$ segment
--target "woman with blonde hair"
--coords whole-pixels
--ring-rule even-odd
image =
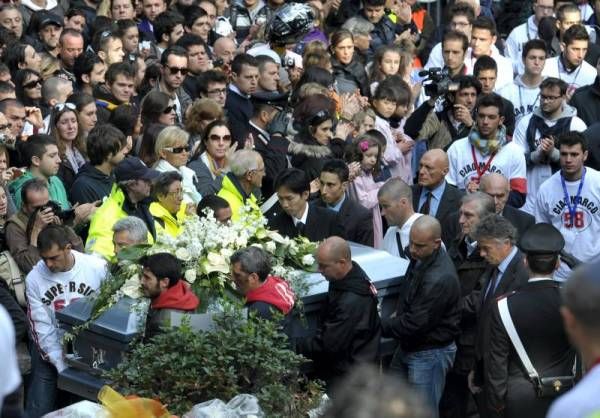
[[[193,204],[194,209],[201,199],[201,195],[197,188],[197,178],[195,172],[186,166],[190,155],[189,138],[189,134],[182,129],[176,126],[170,126],[163,129],[158,136],[155,145],[155,152],[159,159],[153,167],[159,172],[176,171],[182,176],[183,198],[184,202]]]

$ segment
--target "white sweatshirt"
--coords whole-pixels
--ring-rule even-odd
[[[63,333],[59,328],[54,314],[75,300],[93,294],[105,278],[107,273],[107,261],[95,256],[72,251],[76,261],[70,271],[54,273],[49,270],[43,260],[40,260],[26,277],[26,293],[28,304],[28,314],[33,338],[43,358],[53,364],[59,372],[66,368],[63,356],[61,341]]]

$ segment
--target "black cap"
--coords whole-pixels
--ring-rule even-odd
[[[41,29],[50,24],[56,25],[56,26],[60,27],[64,26],[59,16],[56,15],[51,13],[46,13],[45,15],[40,21],[38,28]]]
[[[289,93],[269,92],[258,92],[253,94],[251,98],[253,104],[258,104],[269,105],[278,108],[283,108],[287,105],[288,101]]]
[[[520,247],[522,251],[528,254],[557,254],[564,248],[565,242],[561,233],[552,225],[544,223],[538,223],[528,228],[520,239]]]
[[[138,157],[127,157],[120,162],[114,169],[114,175],[117,182],[132,180],[153,180],[160,174],[158,171],[148,168]]]

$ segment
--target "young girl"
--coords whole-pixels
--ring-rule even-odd
[[[376,114],[375,129],[384,135],[386,142],[385,152],[383,154],[383,162],[391,172],[392,177],[397,177],[402,176],[405,172],[403,160],[404,156],[401,142],[397,142],[397,138],[392,131],[390,121],[396,111],[398,104],[398,89],[391,86],[389,82],[385,81],[378,86],[372,99],[372,106]]]
[[[397,105],[393,115],[390,119],[390,128],[395,141],[402,155],[395,167],[393,171],[393,175],[399,177],[407,183],[411,185],[413,180],[412,159],[413,155],[412,151],[414,144],[414,140],[404,133],[404,125],[407,117],[412,111],[412,94],[409,85],[400,78],[400,74],[388,78],[382,83],[390,86],[396,90]]]
[[[397,74],[400,68],[401,56],[400,50],[395,46],[383,46],[377,50],[371,67],[370,78],[371,84],[370,86],[371,94],[374,94],[379,82],[390,76]]]
[[[360,174],[353,180],[350,190],[350,196],[366,208],[372,210],[373,217],[374,247],[381,250],[383,244],[383,239],[382,220],[377,195],[378,191],[384,182],[375,182],[374,178],[379,172],[382,154],[380,145],[375,139],[368,135],[361,135],[355,139],[349,147],[346,156],[347,163],[359,162],[361,166]]]

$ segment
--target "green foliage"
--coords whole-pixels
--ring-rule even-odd
[[[289,349],[287,337],[282,334],[277,323],[252,317],[248,320],[242,319],[241,310],[231,308],[215,318],[216,330],[208,332],[196,332],[186,324],[178,328],[172,328],[152,338],[149,342],[137,345],[119,366],[106,374],[113,383],[113,388],[123,394],[135,394],[139,396],[158,399],[167,406],[171,413],[180,414],[190,410],[193,405],[215,398],[227,401],[241,393],[254,394],[269,417],[301,417],[318,403],[323,388],[318,382],[306,380],[299,372],[299,368],[306,360]]]

